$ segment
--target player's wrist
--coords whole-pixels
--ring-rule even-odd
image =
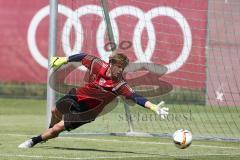
[[[149,109],[155,112],[156,112],[158,107],[156,106],[158,105],[152,104],[149,106]]]
[[[67,57],[62,57],[63,59],[63,63],[65,64],[69,62],[69,58]]]

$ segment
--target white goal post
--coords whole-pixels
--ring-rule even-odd
[[[49,38],[48,57],[48,62],[50,62],[51,58],[55,56],[56,55],[57,47],[57,24],[58,6],[58,0],[49,0],[50,7],[49,30]],[[48,66],[48,75],[47,80],[48,78],[47,85],[47,95],[46,116],[46,128],[48,128],[50,123],[51,117],[51,110],[54,105],[55,107],[55,99],[56,95],[54,90],[51,88],[49,80],[52,71],[49,65]]]

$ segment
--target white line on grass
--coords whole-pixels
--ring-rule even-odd
[[[117,159],[115,158],[119,159],[134,158],[142,158],[159,157],[163,155],[155,156],[111,156],[93,157],[84,158],[70,157],[63,157],[51,156],[47,156],[33,155],[35,156],[31,155],[24,155],[20,154],[22,155],[8,154],[0,154],[0,157],[19,157],[32,158],[49,159],[55,159],[72,160],[85,160],[102,159]]]
[[[93,157],[82,158],[72,157],[66,157],[48,156],[32,155],[14,154],[0,154],[0,157],[19,157],[32,158],[49,159],[55,159],[72,160],[85,160],[102,159],[118,159],[135,158],[149,158],[160,157],[164,159],[164,157],[174,157],[172,158],[181,157],[188,157],[186,158],[193,157],[198,157],[215,156],[229,156],[233,157],[240,156],[240,154],[203,154],[198,154],[188,155],[190,154],[184,155],[178,155],[162,154],[154,156],[111,156]]]
[[[74,139],[78,140],[91,141],[106,142],[110,142],[123,143],[140,144],[148,144],[161,145],[159,144],[164,145],[173,145],[172,143],[158,142],[154,142],[138,141],[129,141],[121,140],[111,139],[113,140],[105,139],[99,139],[91,138],[75,137],[57,137],[60,139]],[[240,148],[232,147],[217,146],[211,145],[197,145],[192,144],[191,147],[196,147],[211,148],[228,149],[233,149],[240,150]],[[10,136],[27,136],[32,137],[33,135],[16,134],[0,134],[0,135],[7,136],[5,135]]]

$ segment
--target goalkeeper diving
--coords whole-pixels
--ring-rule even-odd
[[[63,131],[70,131],[79,127],[87,123],[93,122],[101,112],[103,108],[118,96],[122,96],[126,98],[126,99],[130,99],[134,102],[143,107],[151,110],[157,114],[163,119],[167,117],[168,113],[168,108],[164,108],[164,102],[162,101],[158,104],[153,104],[146,98],[142,96],[137,94],[128,84],[123,77],[123,72],[125,68],[129,63],[129,59],[125,55],[120,53],[116,53],[109,58],[109,63],[102,60],[97,57],[83,53],[79,53],[68,57],[53,57],[50,64],[53,69],[56,70],[60,69],[61,67],[70,62],[78,62],[85,66],[89,71],[89,80],[84,86],[76,88],[71,89],[68,93],[58,100],[52,110],[51,122],[49,128],[39,135],[31,138],[18,146],[20,148],[30,148],[41,142],[43,142],[56,137]]]

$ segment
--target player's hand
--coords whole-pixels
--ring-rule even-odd
[[[66,57],[52,57],[50,64],[50,67],[54,68],[55,69],[61,68],[60,67],[68,62],[68,58]]]
[[[157,113],[162,119],[165,119],[168,115],[168,111],[169,109],[165,107],[164,106],[165,102],[163,101],[162,101],[157,105],[155,105],[155,104],[150,107],[150,109]]]

